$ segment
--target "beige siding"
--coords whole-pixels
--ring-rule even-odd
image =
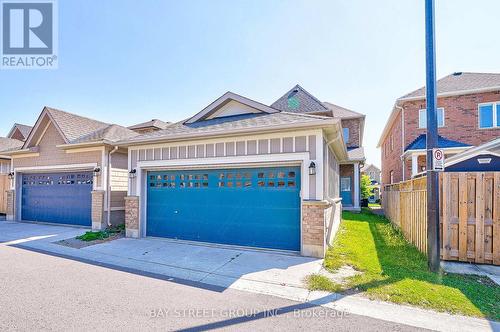
[[[61,165],[91,163],[97,163],[98,166],[101,166],[102,151],[94,151],[74,153],[69,153],[57,147],[57,145],[64,144],[64,141],[55,127],[51,123],[40,141],[39,146],[39,156],[35,157],[17,158],[13,159],[14,168],[25,167],[54,166]],[[97,185],[101,185],[101,177],[99,176],[97,180]]]
[[[10,160],[0,160],[0,174],[8,174],[10,171]]]

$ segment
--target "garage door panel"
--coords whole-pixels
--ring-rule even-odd
[[[23,175],[22,180],[22,205],[21,218],[25,220],[91,226],[91,194],[93,183],[93,176],[92,172],[80,172],[78,173],[60,173],[28,174]]]
[[[147,235],[199,241],[258,247],[293,250],[300,250],[300,171],[298,167],[287,167],[283,168],[239,169],[200,171],[169,171],[148,173]]]

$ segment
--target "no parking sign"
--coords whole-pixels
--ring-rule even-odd
[[[443,150],[438,148],[434,148],[432,154],[433,152],[433,170],[436,171],[444,171],[444,159],[445,159]]]

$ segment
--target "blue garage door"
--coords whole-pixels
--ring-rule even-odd
[[[281,167],[279,168],[232,169],[184,171],[160,171],[148,172],[147,215],[147,236],[154,236],[196,241],[287,250],[300,250],[300,167]]]
[[[78,225],[91,226],[91,195],[93,179],[93,172],[81,172],[79,173],[61,173],[39,174],[23,174],[22,179],[22,219],[25,220]]]

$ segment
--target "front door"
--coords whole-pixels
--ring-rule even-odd
[[[349,206],[353,204],[352,199],[352,190],[351,192],[352,184],[352,178],[350,177],[341,177],[340,180],[340,191],[342,200],[342,204],[345,206]]]

